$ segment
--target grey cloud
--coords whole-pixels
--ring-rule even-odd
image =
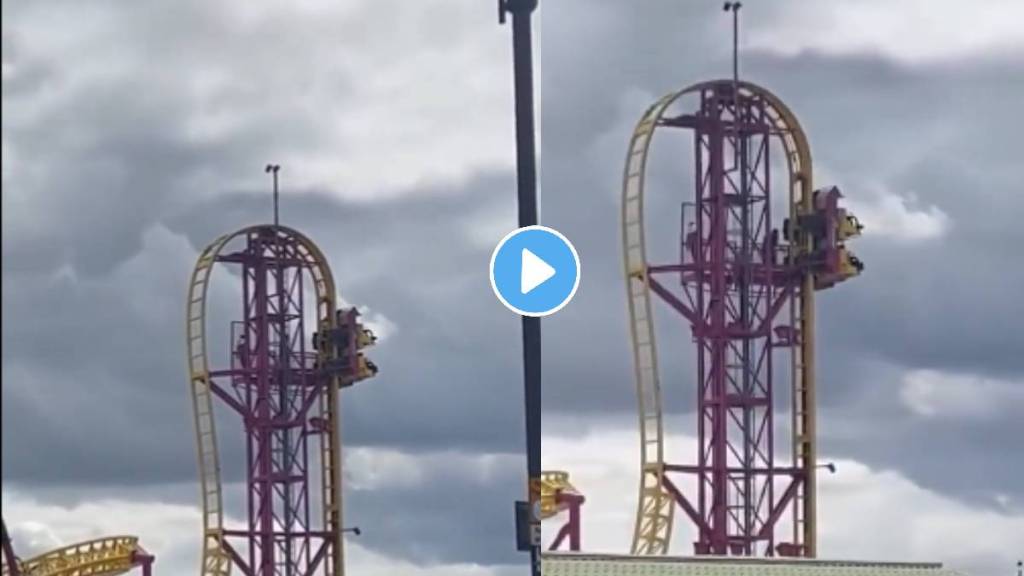
[[[402,2],[365,2],[332,19],[295,11],[271,20],[251,19],[228,5],[199,2],[175,5],[59,2],[4,4],[3,447],[4,486],[67,505],[114,496],[180,503],[195,503],[195,459],[185,372],[183,313],[186,284],[197,250],[225,231],[269,219],[269,196],[251,186],[267,158],[316,158],[327,152],[343,158],[362,142],[340,141],[327,113],[350,109],[355,120],[363,113],[352,86],[380,79],[354,76],[353,57],[358,54],[380,65],[415,55],[380,30],[415,38],[424,52],[464,46],[471,26],[488,23],[501,35],[491,9],[478,11],[443,3],[411,10]],[[422,184],[378,198],[376,190],[364,190],[364,202],[341,201],[341,190],[291,187],[286,167],[282,220],[308,233],[328,254],[342,297],[394,321],[396,332],[370,353],[383,372],[343,396],[343,419],[347,446],[514,456],[523,453],[522,410],[517,321],[492,298],[485,270],[490,247],[479,239],[480,221],[495,213],[496,240],[514,225],[514,178],[508,170],[472,173],[447,185]],[[523,492],[522,473],[507,465],[491,483],[461,482],[456,471],[435,473],[426,483],[399,494],[369,491],[349,495],[350,517],[359,518],[369,545],[387,555],[426,563],[447,561],[513,565],[523,560],[513,549],[511,502]],[[227,416],[221,419],[225,481],[238,481],[243,469],[231,433],[241,428]],[[210,294],[215,306],[235,306],[233,296],[220,288]],[[378,134],[400,133],[393,124],[381,123]],[[419,98],[417,85],[393,87]]]
[[[28,445],[5,435],[5,469],[10,478],[70,482],[112,480],[126,476],[142,481],[183,479],[193,475],[191,435],[184,370],[183,299],[192,256],[219,231],[260,220],[267,203],[260,195],[244,194],[221,199],[175,218],[168,226],[192,239],[191,253],[154,249],[128,279],[148,276],[154,279],[141,285],[114,281],[89,284],[68,278],[5,278],[4,327],[7,389],[4,405],[4,426],[36,439]],[[285,221],[298,221],[329,255],[343,298],[384,314],[398,324],[395,334],[370,353],[383,372],[344,395],[347,440],[354,444],[446,447],[505,452],[520,451],[521,389],[516,322],[492,297],[485,273],[488,249],[468,241],[459,210],[471,215],[475,206],[508,203],[510,178],[506,175],[485,178],[439,199],[345,206],[323,195],[302,194],[286,201]],[[57,463],[28,457],[43,444],[51,451],[70,452]],[[233,309],[227,278],[224,287],[211,293],[216,305]],[[149,289],[140,302],[156,304],[141,313],[130,303]],[[125,452],[126,442],[141,443],[128,451],[138,456],[128,461],[115,455]],[[97,431],[92,438],[71,433],[78,425]],[[119,426],[110,426],[109,409],[118,411]],[[146,430],[146,435],[123,435],[125,429]]]
[[[351,522],[361,523],[365,531],[359,542],[368,548],[399,556],[421,565],[467,562],[483,564],[517,564],[523,561],[522,554],[515,551],[513,501],[521,499],[525,478],[525,471],[516,458],[501,458],[487,475],[464,468],[460,461],[441,453],[428,456],[424,473],[425,483],[409,488],[396,487],[369,491],[351,490],[347,514]]]
[[[6,480],[61,501],[154,490],[170,501],[192,502],[194,459],[183,366],[182,300],[193,253],[221,232],[267,219],[268,198],[246,184],[266,159],[284,151],[311,153],[323,145],[331,129],[303,98],[310,93],[333,94],[332,107],[350,105],[344,57],[401,13],[398,2],[364,9],[337,28],[288,20],[246,31],[226,10],[204,2],[168,13],[160,3],[134,4],[116,35],[83,58],[103,62],[117,46],[145,46],[128,58],[130,74],[81,80],[59,59],[35,50],[30,33],[6,27],[27,5],[4,5],[4,61],[14,63],[13,77],[4,77],[4,154],[17,169],[4,175],[3,467]],[[1011,321],[1024,313],[1012,289],[1024,280],[1014,263],[1022,238],[1015,214],[1021,213],[1015,126],[1003,113],[1024,94],[1019,54],[913,67],[869,55],[831,56],[744,54],[744,74],[781,94],[806,124],[819,165],[854,199],[877,183],[947,212],[953,227],[939,242],[894,242],[869,235],[856,243],[869,268],[862,278],[822,295],[820,321],[824,451],[900,470],[925,486],[984,503],[997,491],[1020,495],[1019,422],[938,423],[910,417],[899,405],[899,376],[904,369],[926,367],[1022,379],[1020,340]],[[468,231],[487,214],[508,214],[493,240],[514,226],[513,175],[499,171],[446,187],[434,186],[401,199],[360,203],[334,200],[337,190],[289,190],[281,214],[325,248],[345,299],[380,312],[398,325],[395,335],[370,352],[383,371],[344,396],[344,427],[349,445],[518,455],[522,447],[518,324],[492,297],[484,269],[491,248]],[[628,131],[648,100],[692,81],[728,73],[726,26],[715,6],[659,0],[643,11],[623,2],[547,2],[542,19],[543,220],[573,238],[583,260],[583,282],[573,303],[545,322],[545,413],[582,425],[632,415],[633,396],[618,234],[618,182]],[[426,485],[406,491],[351,494],[349,509],[374,549],[424,562],[459,560],[512,564],[510,501],[521,493],[521,480],[511,465],[492,486],[460,480],[456,471],[435,470]],[[693,405],[686,331],[662,322],[674,413],[683,414]],[[237,128],[197,141],[185,129],[201,110],[247,117]],[[675,243],[676,200],[663,193],[655,219],[661,251],[671,255]],[[195,71],[233,72],[215,100],[187,96]],[[430,47],[456,41],[440,24],[454,15],[439,9],[414,29]],[[667,159],[657,181],[687,173]],[[316,72],[310,60],[339,64]],[[238,473],[236,452],[225,467]]]

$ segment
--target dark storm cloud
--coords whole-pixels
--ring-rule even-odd
[[[419,565],[465,562],[484,564],[515,564],[522,561],[521,554],[515,551],[515,535],[512,511],[514,500],[521,498],[525,475],[518,458],[497,459],[486,473],[468,468],[465,462],[448,454],[431,454],[420,472],[425,479],[424,484],[406,488],[396,486],[374,490],[351,489],[346,514],[350,522],[361,525],[365,530],[359,541],[362,546],[407,559]]]
[[[166,225],[190,238],[191,244],[144,253],[135,273],[122,272],[110,283],[91,284],[65,277],[5,276],[4,316],[5,426],[34,438],[30,444],[5,438],[5,472],[10,479],[49,482],[111,481],[128,476],[142,482],[181,480],[193,475],[192,451],[184,368],[182,302],[192,255],[221,231],[260,221],[268,206],[265,197],[245,194],[223,197],[170,220]],[[286,200],[284,222],[303,222],[303,229],[328,253],[343,298],[389,317],[397,326],[393,335],[370,353],[383,372],[345,395],[346,441],[358,445],[394,445],[507,452],[520,450],[520,386],[514,318],[496,304],[484,273],[489,249],[468,239],[469,214],[489,205],[511,209],[509,176],[482,177],[465,188],[428,199],[347,205],[319,194],[298,194]],[[211,292],[215,305],[231,307],[229,277],[224,278],[224,288]],[[29,455],[42,447],[63,457],[55,460],[32,459]],[[72,433],[80,426],[97,431],[89,437]],[[126,451],[137,455],[129,461],[115,456]],[[144,430],[147,434],[124,436],[124,430]],[[138,301],[155,307],[139,309],[132,305],[146,291]],[[109,409],[118,411],[113,426]],[[133,285],[120,281],[148,279]]]
[[[906,370],[929,369],[999,378],[1024,386],[1024,357],[1015,319],[1024,317],[1024,303],[1015,295],[1024,280],[1018,257],[1024,238],[1018,215],[1024,212],[1019,175],[1018,122],[1008,121],[1005,111],[1024,98],[1024,59],[1021,54],[995,54],[916,65],[892,61],[878,54],[827,55],[804,51],[793,56],[745,51],[742,62],[743,76],[774,91],[797,113],[811,141],[820,184],[839,184],[849,198],[881,213],[885,193],[898,199],[897,208],[928,214],[933,208],[947,217],[947,230],[940,237],[917,239],[867,232],[852,248],[868,265],[864,275],[819,297],[820,401],[830,417],[822,420],[823,451],[898,470],[924,486],[987,502],[999,493],[1023,496],[1024,451],[1014,439],[1024,436],[1024,424],[1008,410],[976,422],[913,417],[899,395]],[[729,75],[728,22],[710,3],[648,2],[643,10],[615,2],[567,2],[546,6],[543,17],[543,160],[544,220],[572,238],[583,261],[583,282],[574,303],[545,323],[545,411],[553,418],[630,417],[635,405],[621,259],[619,199],[624,153],[632,127],[643,110],[660,95],[700,80]],[[677,145],[684,161],[663,161],[655,167],[649,191],[648,228],[654,231],[654,249],[669,257],[678,250],[678,201],[669,173],[688,183],[689,146],[662,140],[655,147]],[[657,320],[666,402],[680,415],[694,407],[692,349],[685,327],[669,325],[670,314],[661,306]],[[775,3],[750,7],[757,20],[790,8]],[[858,431],[853,437],[832,433],[845,425]]]
[[[193,433],[184,370],[183,301],[188,271],[198,250],[220,232],[263,220],[268,204],[264,194],[227,195],[166,219],[137,256],[113,270],[108,281],[57,273],[4,272],[4,352],[3,452],[5,481],[82,502],[120,485],[119,493],[154,494],[146,488],[195,478]],[[285,196],[283,220],[298,223],[327,252],[343,298],[383,315],[396,324],[393,334],[369,353],[383,371],[342,396],[346,446],[396,447],[414,452],[443,450],[482,453],[521,454],[521,387],[515,319],[494,300],[484,272],[490,248],[471,238],[472,218],[481,211],[512,214],[510,173],[478,178],[460,189],[439,190],[420,199],[377,203],[344,203],[315,192]],[[398,495],[387,489],[360,492],[349,498],[350,516],[367,530],[366,544],[387,553],[419,562],[474,561],[485,563],[514,562],[509,507],[523,480],[507,466],[491,482],[460,486],[450,478],[428,478]],[[236,419],[225,414],[219,421],[225,481],[238,481],[242,474]],[[211,290],[212,306],[235,307],[230,277],[221,277]],[[162,501],[172,496],[158,489]]]

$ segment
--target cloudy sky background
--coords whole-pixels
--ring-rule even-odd
[[[1024,212],[1018,134],[1024,123],[1008,111],[1024,99],[1024,6],[1015,1],[957,2],[841,0],[826,2],[743,2],[741,75],[774,91],[796,112],[810,137],[818,185],[839,184],[867,231],[851,247],[867,263],[864,275],[819,297],[819,420],[822,458],[837,463],[839,474],[821,477],[821,556],[836,558],[939,561],[981,575],[1008,574],[1024,551],[1024,348],[1017,324],[1024,313],[1019,295],[1022,234],[1018,216]],[[583,281],[574,303],[545,323],[545,467],[568,469],[588,499],[584,512],[584,545],[591,550],[628,551],[636,502],[638,453],[634,393],[618,229],[621,172],[629,134],[645,107],[662,95],[700,80],[730,75],[731,23],[718,2],[567,0],[547,3],[543,18],[543,220],[574,240],[583,262]],[[659,307],[659,352],[669,420],[669,458],[684,464],[694,461],[693,354],[686,329],[669,325],[665,307]],[[689,143],[666,138],[656,143],[647,221],[654,253],[667,260],[678,253],[679,201],[692,198]],[[678,528],[672,548],[680,554],[691,550],[692,534]]]
[[[50,0],[3,3],[3,512],[22,555],[97,535],[136,532],[157,555],[161,574],[196,573],[199,515],[182,331],[184,289],[198,251],[218,234],[270,218],[265,162],[283,164],[283,221],[305,230],[328,254],[344,300],[365,306],[385,339],[371,354],[383,372],[344,396],[348,522],[365,530],[348,548],[352,574],[522,574],[513,545],[511,502],[523,492],[518,322],[492,297],[485,270],[492,246],[515,224],[509,30],[497,26],[491,0],[241,2],[81,2]],[[866,275],[821,297],[822,449],[841,471],[822,480],[823,553],[833,557],[944,560],[983,576],[1007,573],[1024,535],[1023,356],[1014,321],[1022,317],[1019,216],[1024,210],[1013,104],[1024,98],[1024,53],[1019,2],[840,1],[745,3],[743,74],[780,94],[799,115],[811,138],[819,181],[839,183],[870,230],[854,249],[868,264]],[[633,406],[617,228],[620,167],[631,126],[645,105],[668,90],[728,71],[728,26],[718,2],[551,0],[542,12],[541,92],[543,220],[573,238],[583,260],[583,282],[573,303],[545,323],[545,461],[570,470],[587,497],[585,544],[593,550],[626,551],[636,490]],[[682,461],[690,456],[686,358],[679,354],[673,443]],[[676,199],[665,195],[664,242],[673,242]],[[226,288],[212,295],[223,307],[235,303]]]
[[[498,26],[493,2],[440,0],[410,3],[378,0],[335,2],[4,2],[3,11],[3,512],[22,556],[83,538],[112,533],[137,533],[157,556],[159,574],[195,574],[200,544],[192,425],[184,369],[183,306],[188,275],[200,249],[220,233],[270,219],[269,181],[262,171],[266,162],[282,163],[282,222],[301,228],[327,252],[343,299],[364,306],[383,340],[371,354],[383,372],[344,397],[348,523],[364,530],[348,547],[351,574],[505,574],[521,572],[522,555],[514,551],[512,502],[524,492],[518,321],[494,300],[485,272],[494,243],[514,226],[513,137],[509,30]],[[241,489],[237,451],[226,455],[229,499]],[[210,292],[215,305],[238,308],[226,282]]]

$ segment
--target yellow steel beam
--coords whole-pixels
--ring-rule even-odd
[[[20,562],[21,573],[25,576],[117,576],[125,573],[140,565],[139,559],[148,557],[148,553],[139,545],[138,538],[130,536],[117,536],[87,541],[48,552],[27,560]],[[4,575],[9,574],[5,566]]]

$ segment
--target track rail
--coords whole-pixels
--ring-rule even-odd
[[[662,394],[659,376],[644,222],[644,197],[649,153],[654,136],[668,109],[682,97],[699,92],[721,82],[733,83],[732,79],[698,83],[663,96],[647,109],[638,122],[630,140],[624,171],[621,221],[624,265],[638,407],[641,461],[639,494],[632,548],[632,554],[667,555],[671,538],[675,508],[673,496],[664,488],[665,458]],[[801,327],[803,338],[794,355],[792,375],[794,432],[797,465],[808,471],[806,488],[797,497],[796,509],[803,511],[794,524],[813,558],[815,551],[815,504],[814,471],[816,456],[815,442],[814,393],[813,276],[809,274],[800,292],[800,306],[792,314]],[[804,132],[795,116],[780,99],[762,87],[746,82],[739,82],[739,92],[762,97],[768,104],[768,112],[784,149],[788,164],[790,217],[795,222],[797,212],[811,208],[812,166],[809,146]],[[809,246],[791,246],[791,255],[809,248]]]
[[[153,558],[138,544],[138,538],[129,536],[117,536],[87,541],[51,551],[19,563],[20,572],[25,576],[117,576],[128,572],[138,566],[148,567]],[[9,567],[5,566],[3,574],[9,574]]]
[[[192,393],[203,511],[203,546],[201,572],[204,576],[227,576],[231,572],[232,559],[225,545],[224,513],[220,461],[217,445],[206,331],[207,296],[212,270],[223,250],[233,240],[273,226],[251,226],[217,238],[201,252],[192,274],[188,292],[186,330],[186,339],[190,386]],[[338,393],[341,383],[335,379],[320,400],[321,414],[325,417],[328,433],[321,434],[322,496],[323,521],[327,532],[341,534],[342,520],[340,438],[338,422]],[[294,229],[278,225],[275,232],[294,238],[299,246],[299,255],[313,276],[316,297],[318,330],[336,329],[336,290],[333,276],[325,256],[309,238]],[[332,549],[334,553],[324,559],[326,576],[344,576],[343,540],[339,537]]]

